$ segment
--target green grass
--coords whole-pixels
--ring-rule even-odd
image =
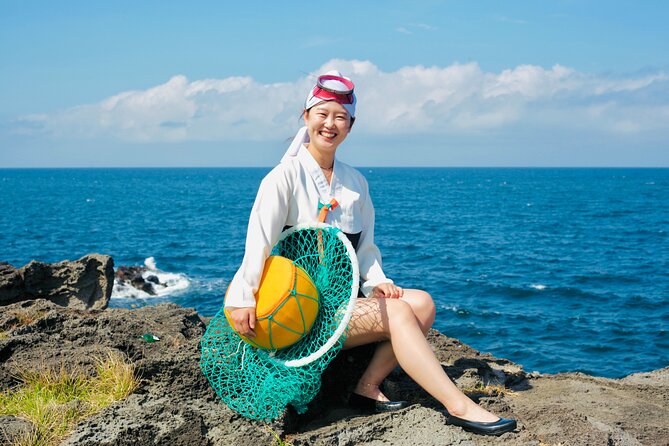
[[[85,375],[79,371],[68,371],[62,366],[58,369],[44,367],[39,370],[30,370],[19,373],[18,377],[22,383],[17,388],[0,393],[0,415],[9,415],[26,419],[32,423],[35,428],[23,438],[14,439],[13,446],[51,446],[57,444],[73,427],[80,420],[98,412],[105,407],[128,396],[137,388],[139,381],[133,366],[124,355],[110,350],[96,358],[96,375],[91,377]]]
[[[273,446],[292,446],[292,443],[291,443],[286,440],[282,440],[278,434],[272,429],[268,426],[267,429],[274,438],[275,442]]]

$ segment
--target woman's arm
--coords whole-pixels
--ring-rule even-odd
[[[247,232],[244,258],[228,289],[225,300],[225,307],[229,312],[237,330],[244,335],[253,335],[252,330],[255,324],[255,294],[258,289],[265,262],[272,248],[276,242],[286,222],[290,200],[290,187],[285,166],[279,165],[268,174],[262,181],[250,214]]]

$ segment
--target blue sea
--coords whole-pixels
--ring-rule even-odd
[[[439,307],[435,328],[482,351],[522,364],[526,370],[548,373],[575,371],[612,378],[669,365],[669,169],[435,168],[361,168],[369,182],[377,213],[376,237],[383,254],[386,274],[402,286],[427,289]],[[34,259],[51,263],[95,252],[112,255],[117,266],[150,264],[176,284],[160,297],[145,297],[115,289],[111,306],[130,307],[168,301],[195,308],[203,315],[212,315],[220,308],[224,291],[242,259],[247,217],[265,168],[224,168],[212,169],[0,169],[0,259],[19,267]]]

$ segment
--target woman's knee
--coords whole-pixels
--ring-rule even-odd
[[[431,325],[434,320],[436,316],[436,306],[432,297],[428,292],[422,291],[424,296],[423,300],[423,307],[425,314],[429,320]]]
[[[413,289],[409,290],[405,290],[406,301],[410,304],[415,316],[420,320],[422,325],[426,325],[428,329],[434,321],[436,314],[436,306],[430,294],[422,290]]]
[[[400,325],[408,323],[415,323],[415,316],[411,305],[407,302],[401,299],[385,299],[384,305],[385,303],[389,324],[398,324]]]

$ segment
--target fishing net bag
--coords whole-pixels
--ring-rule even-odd
[[[222,308],[210,322],[201,342],[201,369],[218,396],[232,409],[248,418],[267,421],[278,418],[289,404],[299,413],[303,413],[320,389],[322,373],[342,347],[358,292],[359,277],[357,260],[354,249],[341,230],[322,223],[298,225],[283,232],[269,255],[287,257],[308,274],[318,291],[319,303],[318,314],[309,332],[296,343],[286,348],[278,350],[257,348],[244,341],[231,327]]]

